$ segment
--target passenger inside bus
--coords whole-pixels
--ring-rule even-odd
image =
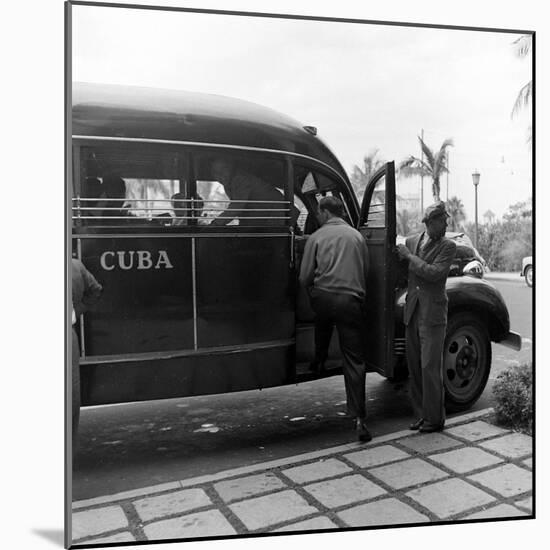
[[[190,199],[187,199],[184,193],[178,192],[171,197],[175,215],[172,221],[172,226],[181,226],[190,225],[188,221],[196,219],[200,225],[203,212],[204,204],[203,198],[198,194],[193,195]]]
[[[239,220],[239,226],[271,226],[284,225],[284,220],[289,214],[285,210],[284,195],[273,186],[265,181],[240,167],[236,162],[225,159],[217,159],[212,164],[211,171],[213,179],[222,184],[230,201],[229,206],[216,217],[209,225],[216,226],[226,226],[234,219]]]
[[[96,209],[98,206],[103,193],[103,187],[99,178],[95,177],[86,177],[81,193],[80,214],[86,218],[92,217],[96,218],[101,215],[101,211]],[[96,220],[87,220],[89,224],[91,221],[92,223]]]
[[[110,174],[103,177],[103,184],[105,199],[101,202],[101,206],[103,206],[102,216],[114,218],[110,221],[119,222],[124,222],[125,220],[116,219],[121,217],[126,218],[128,215],[128,210],[124,208],[124,204],[126,197],[126,185],[124,180],[119,176]]]

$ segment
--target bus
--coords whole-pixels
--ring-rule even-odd
[[[367,368],[391,379],[406,375],[404,328],[402,318],[406,275],[395,254],[396,226],[395,163],[389,162],[370,179],[360,205],[343,166],[313,128],[271,109],[234,98],[189,92],[75,83],[72,94],[70,153],[68,157],[69,212],[73,256],[80,258],[104,288],[100,301],[78,319],[81,388],[80,403],[86,406],[241,391],[293,384],[341,373],[341,358],[334,334],[325,371],[317,374],[309,369],[314,355],[314,315],[306,292],[297,279],[306,238],[319,227],[318,204],[321,197],[333,195],[343,200],[346,221],[361,232],[368,245],[371,266],[367,286],[364,346]],[[509,313],[500,293],[487,281],[465,274],[448,278],[449,319],[443,364],[447,407],[458,411],[470,407],[484,390],[491,366],[491,340],[519,349],[520,336],[510,331]]]

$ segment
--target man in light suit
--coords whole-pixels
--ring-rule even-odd
[[[448,302],[445,286],[451,264],[455,256],[456,248],[455,242],[445,238],[448,214],[444,202],[437,202],[426,209],[423,221],[426,227],[426,232],[406,238],[406,245],[399,244],[397,248],[399,256],[408,262],[408,288],[404,313],[404,322],[406,326],[406,349],[408,366],[410,374],[410,388],[411,402],[416,419],[410,426],[410,430],[419,430],[423,432],[433,432],[442,430],[445,422],[443,377],[443,350],[447,319],[447,308]]]

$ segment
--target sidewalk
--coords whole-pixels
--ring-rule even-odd
[[[495,427],[484,420],[493,410],[487,409],[449,419],[443,433],[422,434],[406,430],[375,438],[368,444],[355,443],[190,479],[73,503],[73,544],[128,542],[177,538],[192,538],[275,532],[301,531],[394,524],[420,523],[455,520],[528,516],[532,514],[532,437]]]

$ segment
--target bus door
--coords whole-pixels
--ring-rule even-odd
[[[196,193],[204,203],[203,211],[194,242],[196,289],[197,341],[199,350],[219,350],[215,365],[204,366],[215,376],[216,391],[234,391],[274,386],[289,382],[293,375],[294,335],[294,291],[292,277],[292,234],[290,226],[290,203],[288,195],[289,163],[282,157],[271,158],[251,153],[237,155],[220,149],[219,153],[194,152],[194,182]]]
[[[396,257],[394,251],[396,236],[396,211],[395,170],[393,162],[389,162],[374,174],[367,185],[362,202],[358,229],[365,238],[368,248],[370,264],[366,293],[366,330],[364,338],[364,349],[368,369],[387,375],[393,364],[394,314],[394,294],[396,270]]]
[[[323,197],[332,196],[339,198],[344,203],[344,219],[353,226],[349,203],[343,193],[344,186],[334,175],[313,164],[309,165],[296,163],[294,167],[294,202],[299,213],[295,241],[295,261],[296,273],[295,278],[297,291],[296,298],[296,368],[298,380],[307,380],[315,377],[310,370],[310,363],[315,359],[315,315],[311,306],[308,289],[304,288],[298,277],[300,271],[303,254],[307,240],[320,226],[318,215],[319,202]],[[328,357],[324,365],[326,374],[333,374],[340,371],[342,363],[342,358],[338,343],[338,335],[334,329],[329,346]]]

